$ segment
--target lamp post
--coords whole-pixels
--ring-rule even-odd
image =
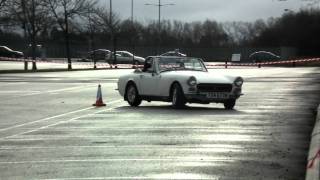
[[[133,54],[132,58],[132,62],[133,66],[135,64],[134,60],[135,52],[134,34],[132,34],[130,39],[132,48],[132,54]],[[133,15],[134,5],[133,0],[131,0],[131,29],[133,33],[134,31],[134,20]]]
[[[161,7],[175,5],[174,3],[161,4],[161,0],[158,0],[158,4],[148,3],[144,4],[147,5],[149,5],[158,7],[158,34],[159,38],[158,47],[157,53],[159,53],[160,43],[161,39],[160,35],[161,29]]]
[[[133,25],[133,7],[134,5],[133,0],[131,0],[131,21]]]
[[[110,19],[110,24],[112,24],[112,0],[109,0],[110,5],[109,6],[110,10],[109,14],[110,13],[109,17]]]
[[[115,28],[113,24],[113,19],[112,4],[112,0],[109,0],[110,5],[109,5],[110,10],[109,14],[110,13],[109,17],[111,32],[113,47],[113,52],[112,54],[111,52],[111,57],[110,58],[114,57],[113,58],[113,64],[115,64],[117,63],[116,51],[117,47],[116,48],[117,44],[116,46],[117,39],[116,41],[116,35]],[[114,67],[117,68],[117,65]],[[113,56],[112,55],[113,54]]]

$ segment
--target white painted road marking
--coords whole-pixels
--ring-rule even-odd
[[[68,120],[60,121],[56,123],[55,123],[45,126],[28,131],[23,132],[16,134],[4,137],[0,139],[5,139],[14,137],[29,133],[37,131],[41,129],[43,129],[60,124],[68,122],[92,115],[92,113],[91,114],[87,114],[76,117]],[[88,108],[82,109],[75,111],[70,112],[55,116],[43,119],[36,121],[32,121],[34,122],[27,123],[20,125],[18,125],[14,127],[10,127],[9,129],[16,128],[17,126],[20,127],[29,124],[33,124],[37,122],[45,121],[50,119],[54,119],[60,117],[61,117],[79,112],[85,111],[87,110],[97,108],[95,107],[90,107]],[[108,111],[113,109],[115,108],[109,108],[107,109],[103,109],[94,113],[93,114],[99,113],[104,111]],[[121,98],[120,100],[116,100],[108,103],[109,104],[113,104],[124,101]],[[8,128],[5,129],[8,130]]]
[[[74,159],[66,160],[68,159],[53,160],[49,160],[29,161],[14,161],[0,162],[0,164],[16,164],[43,163],[71,163],[90,162],[108,162],[127,161],[177,161],[192,162],[196,161],[207,162],[233,162],[236,160],[231,160],[230,158],[224,157],[219,158],[219,157],[212,158],[206,159],[201,158],[203,157],[175,157],[173,158],[135,158],[129,159],[131,158],[126,159],[122,158],[106,159]]]
[[[69,115],[81,112],[92,109],[97,108],[95,107],[88,107],[86,108],[77,110],[66,113],[65,113],[58,115],[42,119],[34,121],[21,124],[5,128],[1,129],[0,128],[0,132],[9,130],[21,127],[28,125],[33,124],[40,122],[47,121],[53,119],[58,118]],[[113,104],[117,103],[124,100],[122,100],[121,98],[121,100],[117,100],[109,102],[108,104]]]

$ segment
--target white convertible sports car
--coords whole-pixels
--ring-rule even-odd
[[[198,58],[184,57],[166,57],[157,56],[153,57],[148,57],[145,61],[143,69],[137,69],[133,72],[127,75],[121,76],[118,81],[118,91],[131,106],[139,106],[144,99],[149,102],[154,101],[161,101],[172,102],[173,107],[177,108],[181,108],[187,103],[199,103],[206,104],[214,102],[215,103],[223,103],[226,110],[227,109],[233,109],[237,100],[242,94],[243,78],[223,75],[208,72],[202,60]]]

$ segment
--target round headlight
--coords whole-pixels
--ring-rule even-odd
[[[240,78],[237,78],[234,82],[234,83],[237,87],[241,87],[242,86],[244,81],[243,80],[243,79],[239,77]]]
[[[197,81],[195,77],[193,76],[189,78],[187,82],[189,84],[187,85],[193,86],[197,85]]]

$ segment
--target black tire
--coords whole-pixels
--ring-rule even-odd
[[[186,101],[183,91],[181,87],[178,83],[176,83],[173,85],[172,92],[172,97],[171,95],[172,102],[172,106],[175,108],[183,108],[185,106],[186,102]]]
[[[135,85],[132,83],[128,84],[128,85],[126,89],[126,99],[129,104],[130,105],[136,107],[140,105],[142,101],[142,100]]]
[[[235,99],[232,99],[228,100],[224,102],[224,106],[226,110],[232,110],[234,107],[236,103],[236,100]]]

